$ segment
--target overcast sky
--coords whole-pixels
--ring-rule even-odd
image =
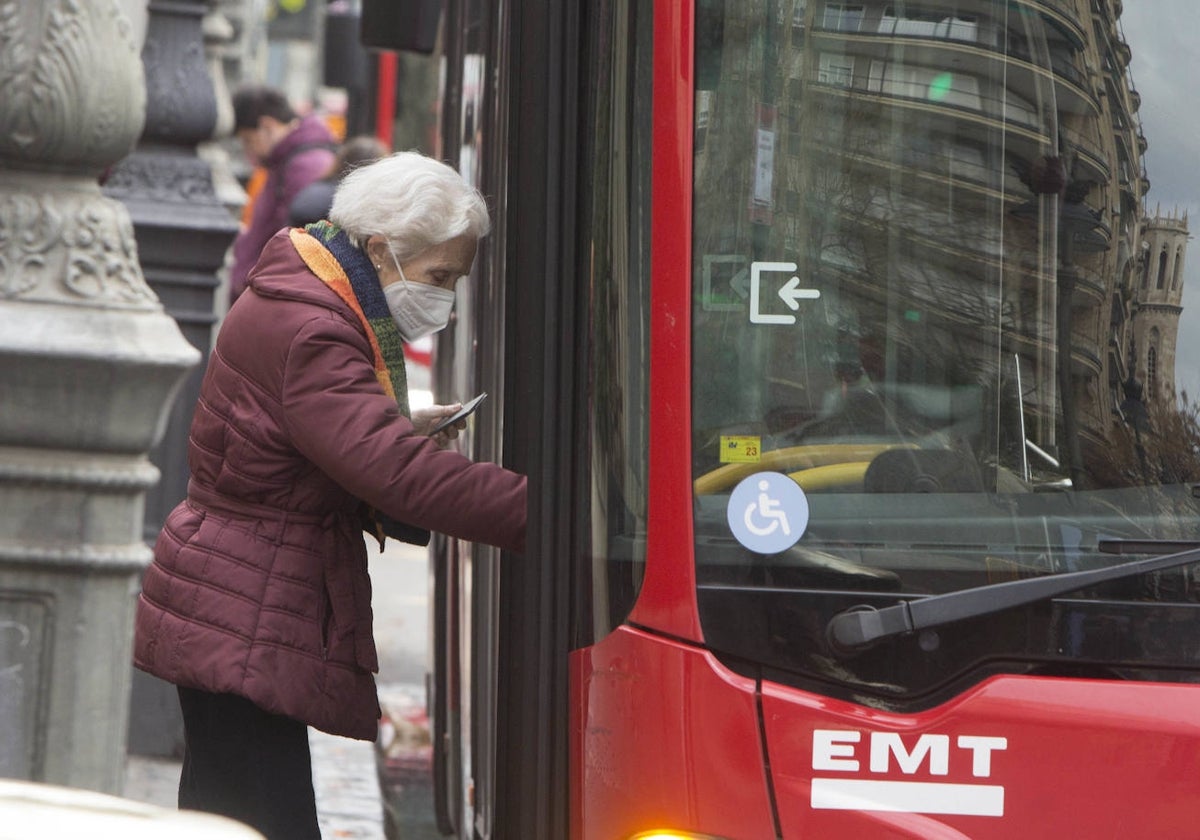
[[[1139,113],[1148,143],[1146,166],[1151,188],[1145,203],[1150,214],[1159,204],[1163,213],[1187,210],[1192,237],[1187,252],[1183,299],[1184,311],[1180,321],[1176,362],[1176,388],[1187,391],[1193,401],[1200,396],[1200,246],[1194,237],[1200,230],[1200,91],[1200,27],[1195,26],[1200,5],[1196,0],[1126,0],[1121,24],[1132,52],[1130,72],[1143,103]]]

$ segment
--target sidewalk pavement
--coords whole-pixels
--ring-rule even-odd
[[[385,804],[381,790],[374,743],[334,736],[310,729],[310,746],[319,823],[324,840],[385,840],[384,820]],[[124,797],[168,808],[175,808],[181,763],[177,760],[130,755],[127,759]],[[423,692],[419,686],[400,685],[380,687],[381,702],[385,707],[408,708],[423,704]]]

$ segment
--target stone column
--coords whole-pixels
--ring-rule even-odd
[[[215,192],[211,166],[198,154],[198,145],[211,139],[217,122],[218,108],[205,49],[203,25],[211,0],[150,0],[146,41],[142,56],[147,82],[146,126],[136,149],[113,169],[104,186],[107,195],[121,200],[130,211],[145,278],[182,329],[185,337],[207,357],[224,302],[217,297],[221,287],[218,275],[238,224]],[[169,512],[185,498],[188,479],[187,440],[203,370],[199,365],[186,379],[161,441],[150,456],[163,474],[159,485],[147,499],[144,526],[145,542],[153,544]],[[138,671],[134,675],[129,749],[140,754],[173,755],[182,750],[182,726],[174,688]]]
[[[163,434],[169,408],[186,372],[200,361],[143,277],[129,214],[123,205],[102,195],[97,178],[131,150],[144,124],[145,84],[139,53],[145,18],[145,0],[0,0],[0,332],[0,775],[119,793],[124,767],[134,597],[150,553],[143,539],[143,497],[159,476],[147,454]]]

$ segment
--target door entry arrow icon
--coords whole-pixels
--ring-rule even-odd
[[[798,276],[792,276],[786,284],[779,290],[778,295],[792,311],[798,311],[800,299],[819,299],[820,291],[816,289],[800,288],[800,280]]]
[[[797,264],[789,262],[752,262],[750,272],[750,308],[749,319],[752,323],[765,324],[796,324],[796,316],[788,314],[774,314],[760,312],[762,274],[767,273],[791,273],[797,269]],[[793,311],[799,310],[799,299],[818,299],[821,292],[817,289],[800,288],[800,278],[794,274],[777,293],[786,306]]]

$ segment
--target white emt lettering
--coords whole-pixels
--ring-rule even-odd
[[[855,730],[822,730],[813,731],[812,766],[814,773],[863,774],[863,762],[859,756],[865,753],[867,774],[887,774],[896,771],[909,777],[923,770],[931,776],[948,776],[952,771],[965,776],[968,761],[971,777],[985,779],[991,777],[993,753],[1007,750],[1007,738],[994,736],[960,735],[953,739],[947,734],[922,733],[908,746],[900,732],[868,732],[865,752],[860,750],[865,733]],[[1004,787],[995,785],[961,784],[885,780],[860,776],[856,778],[813,778],[811,804],[814,809],[841,809],[991,816],[1003,816]]]

